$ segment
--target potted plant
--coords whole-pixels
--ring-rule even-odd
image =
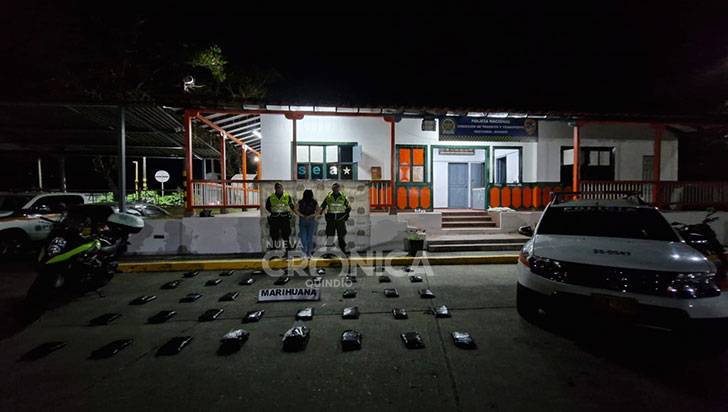
[[[405,248],[407,251],[409,256],[416,256],[418,251],[424,250],[424,246],[425,236],[422,234],[416,233],[418,234],[412,234],[407,236],[405,240]]]

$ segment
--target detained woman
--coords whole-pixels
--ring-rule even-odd
[[[311,257],[315,249],[315,242],[314,242],[317,225],[317,219],[321,211],[317,202],[314,198],[313,191],[309,189],[304,190],[302,199],[298,201],[295,209],[296,213],[299,217],[299,234],[303,252],[306,257]]]

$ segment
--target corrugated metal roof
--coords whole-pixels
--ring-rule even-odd
[[[117,153],[117,145],[120,116],[118,106],[101,104],[25,103],[14,103],[0,102],[0,150],[49,152],[75,154],[91,154],[112,155]],[[183,128],[181,120],[181,113],[177,110],[150,104],[148,105],[126,105],[127,155],[135,156],[184,157]],[[211,158],[220,156],[217,148],[207,143],[199,134],[193,134],[193,154],[197,157]]]

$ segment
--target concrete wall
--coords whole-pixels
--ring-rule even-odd
[[[256,253],[261,253],[260,240],[260,227],[259,218],[257,214],[248,216],[220,215],[208,218],[193,217],[178,219],[162,219],[146,220],[144,229],[139,233],[130,237],[129,254],[150,255],[199,254]]]

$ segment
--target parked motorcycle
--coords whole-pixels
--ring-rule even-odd
[[[709,209],[707,214],[701,223],[693,224],[687,224],[679,222],[672,222],[672,224],[687,244],[696,249],[706,256],[709,260],[715,264],[718,276],[725,281],[728,269],[728,256],[724,247],[718,239],[716,234],[709,224],[719,219],[717,216],[712,216],[717,212],[713,209]]]
[[[109,205],[80,205],[72,208],[57,221],[46,219],[54,225],[38,257],[38,276],[26,295],[28,303],[38,308],[45,308],[56,298],[73,296],[96,290],[109,282],[116,271],[118,257],[126,251],[129,234],[140,232],[144,225],[143,220],[139,217],[123,213],[116,213]]]

